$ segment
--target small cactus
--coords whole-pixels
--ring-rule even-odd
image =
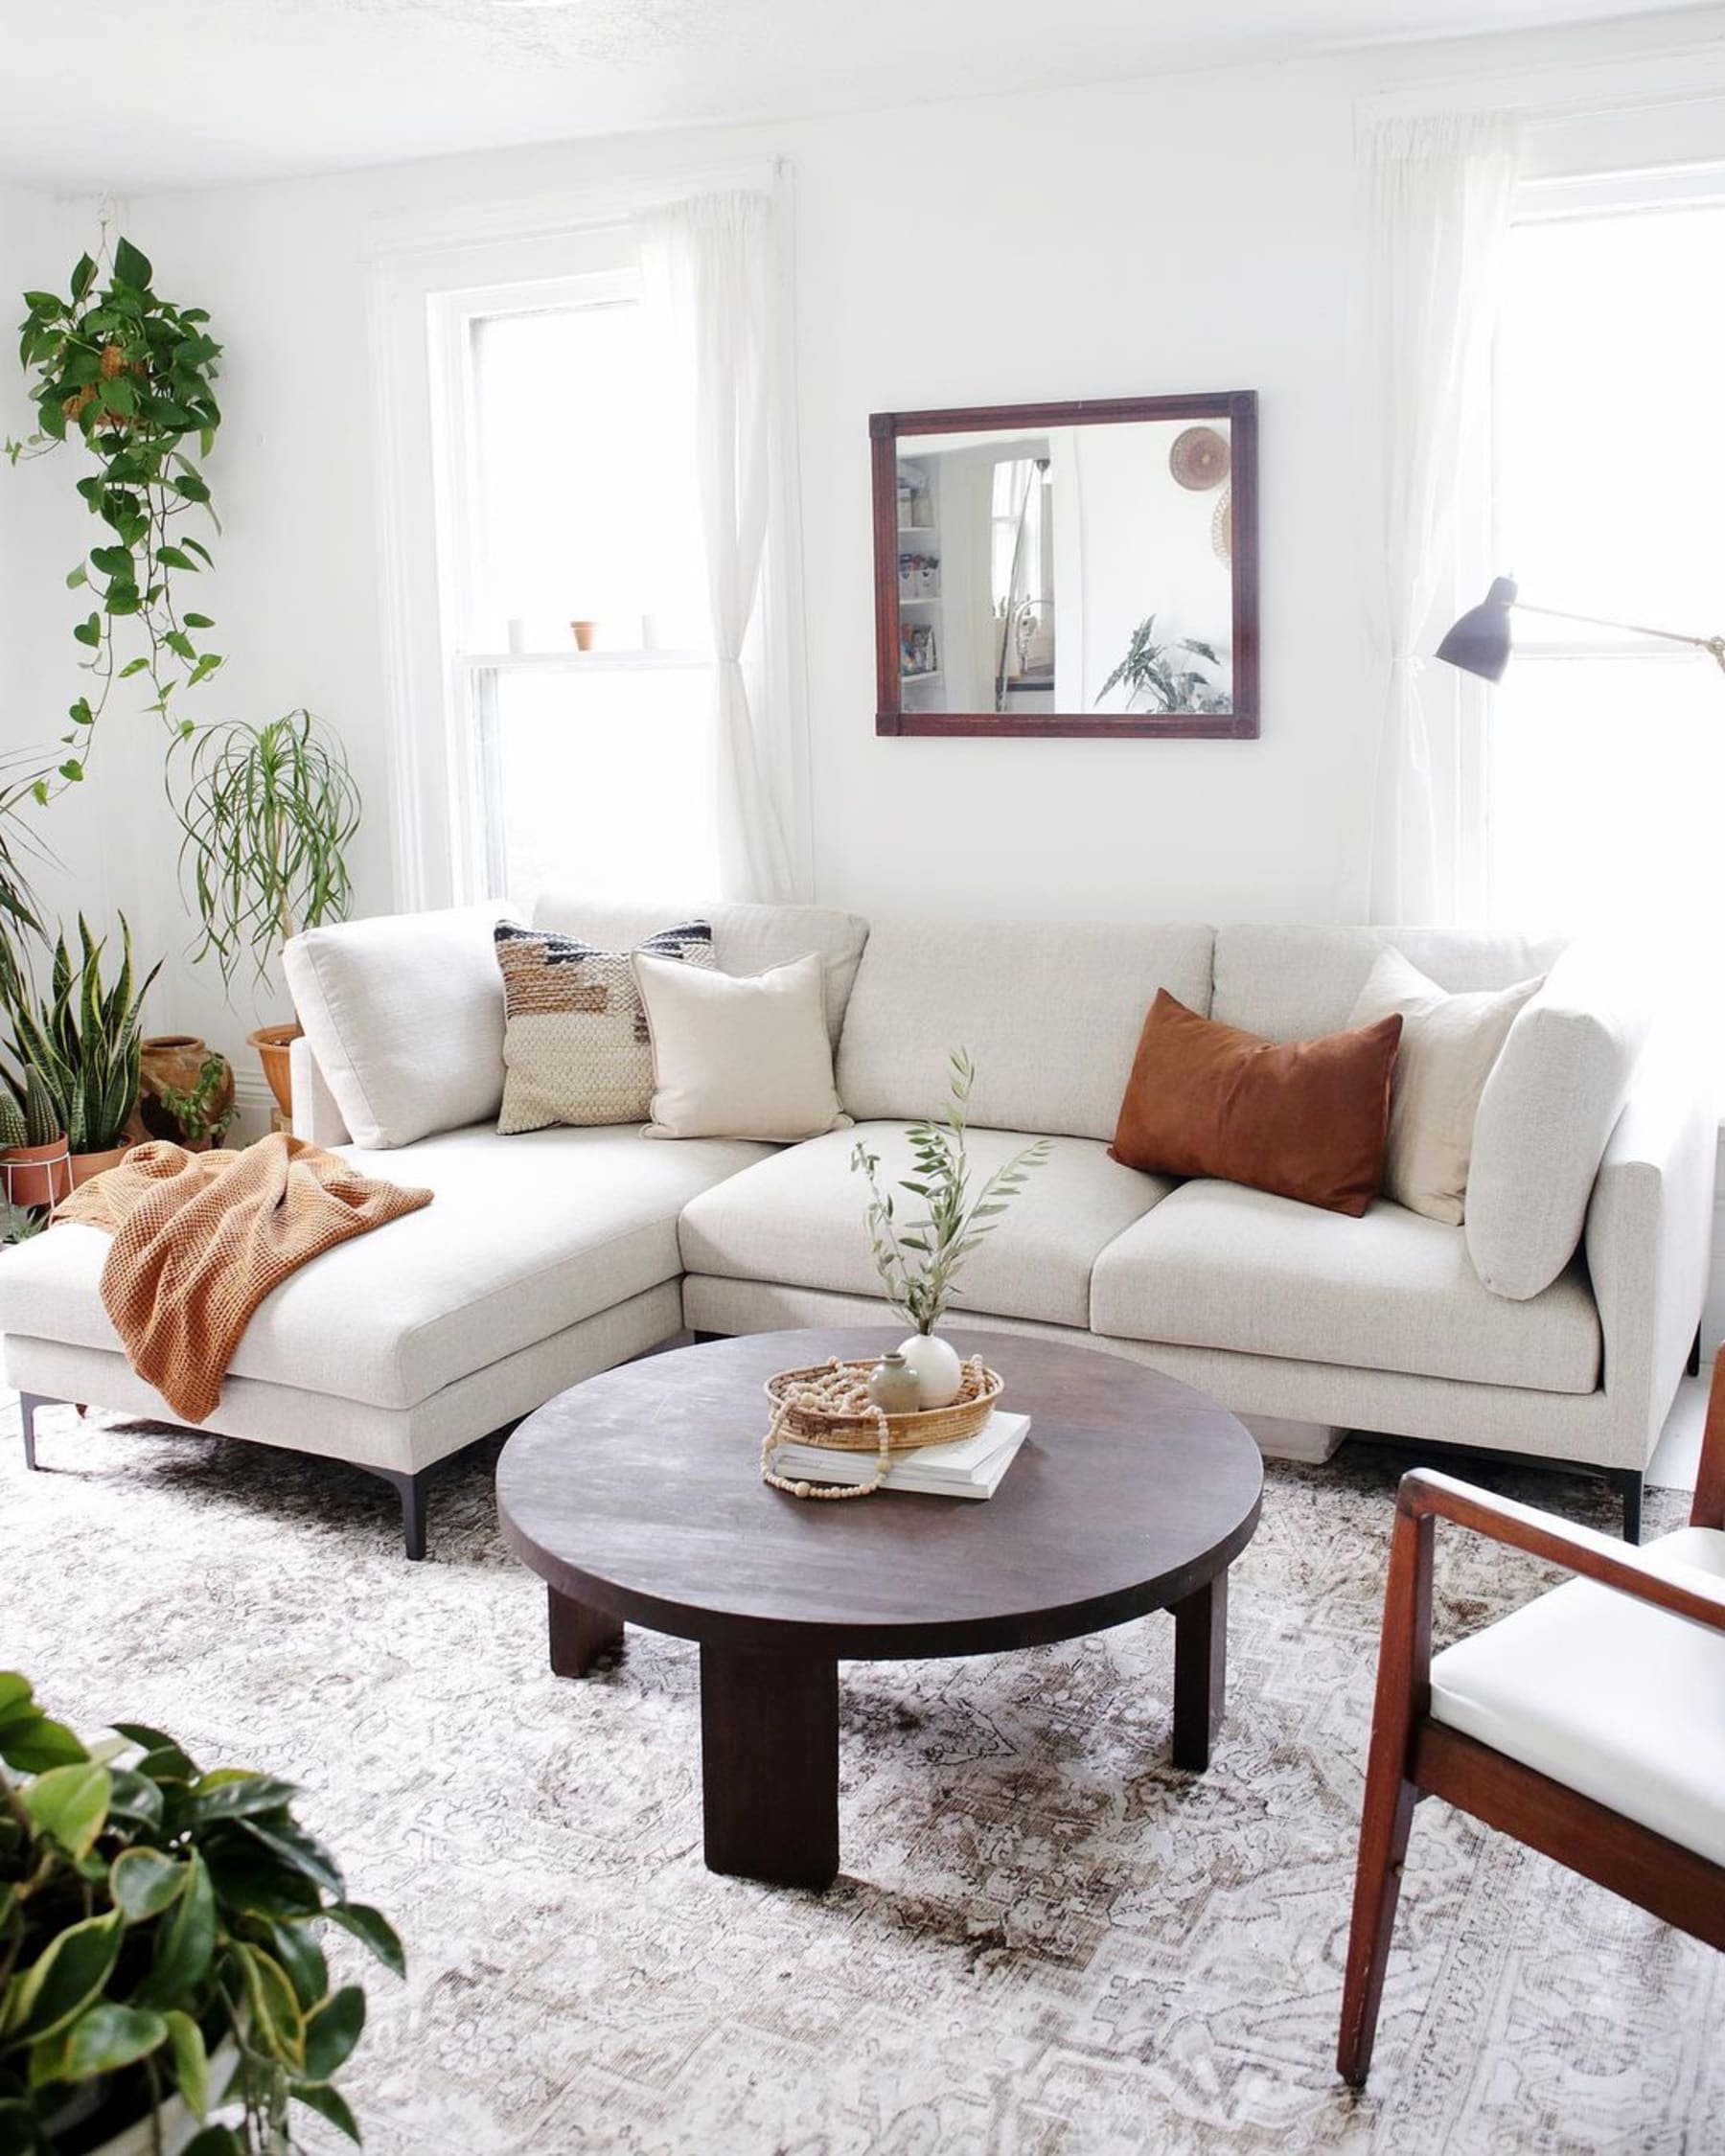
[[[26,1143],[32,1147],[49,1145],[64,1135],[62,1117],[58,1104],[43,1075],[34,1064],[26,1068],[26,1087],[23,1110],[26,1129]]]
[[[0,1088],[0,1150],[11,1151],[24,1147],[28,1143],[26,1123],[23,1109],[9,1086]]]

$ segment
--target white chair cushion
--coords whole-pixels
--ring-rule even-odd
[[[503,983],[493,949],[493,929],[503,909],[491,906],[372,918],[309,930],[287,943],[283,967],[299,1020],[354,1144],[375,1151],[404,1146],[422,1137],[496,1116],[505,1086]]]
[[[690,1197],[763,1158],[760,1145],[712,1140],[654,1146],[630,1128],[556,1129],[504,1138],[483,1125],[381,1154],[342,1148],[367,1174],[432,1188],[434,1201],[421,1211],[322,1254],[266,1296],[247,1327],[231,1366],[238,1375],[386,1408],[409,1409],[449,1384],[679,1275],[676,1221]],[[99,1281],[111,1239],[93,1228],[67,1224],[10,1253],[0,1269],[0,1332],[116,1351],[120,1343],[99,1297]]]
[[[1519,1300],[1538,1295],[1569,1263],[1580,1241],[1597,1174],[1650,1028],[1650,1012],[1633,966],[1601,947],[1577,943],[1555,965],[1542,991],[1519,1013],[1483,1091],[1475,1125],[1466,1213],[1467,1243],[1481,1278],[1494,1294]]]
[[[905,919],[874,925],[859,972],[840,1045],[837,1080],[845,1107],[860,1120],[937,1116],[945,1106],[951,1053],[965,1048],[978,1067],[972,1112],[978,1126],[1112,1140],[1146,1014],[1162,987],[1202,1016],[1209,1009],[1211,932],[1208,928],[1131,925],[971,923]]]
[[[837,1046],[869,928],[862,917],[824,907],[676,901],[649,904],[589,901],[577,894],[542,893],[533,909],[533,927],[581,938],[603,950],[631,951],[666,923],[701,920],[711,925],[717,970],[737,976],[754,975],[813,952],[822,963],[825,1016],[831,1040]]]
[[[866,1296],[883,1293],[863,1219],[868,1186],[848,1163],[858,1141],[880,1157],[883,1187],[911,1170],[904,1125],[876,1122],[827,1135],[781,1153],[692,1201],[683,1215],[680,1249],[688,1273]],[[996,1229],[966,1263],[954,1313],[1030,1319],[1081,1327],[1087,1322],[1092,1267],[1097,1252],[1169,1189],[1165,1181],[1118,1165],[1093,1140],[1054,1138],[1046,1162],[1034,1170]],[[978,1181],[1032,1141],[1024,1133],[975,1131],[969,1136],[970,1157]],[[921,1202],[900,1192],[895,1204],[901,1221],[914,1217]]]
[[[1574,1580],[1434,1657],[1432,1668],[1432,1717],[1719,1865],[1725,1865],[1725,1636],[1589,1581]],[[1725,1532],[1690,1526],[1645,1547],[1642,1556],[1668,1577],[1698,1572],[1725,1584]]]
[[[1381,1201],[1358,1220],[1233,1184],[1199,1180],[1184,1183],[1099,1254],[1092,1281],[1091,1324],[1098,1335],[1557,1392],[1591,1393],[1598,1382],[1601,1336],[1594,1300],[1578,1272],[1571,1272],[1535,1302],[1510,1307],[1483,1288],[1469,1259],[1463,1232]]]

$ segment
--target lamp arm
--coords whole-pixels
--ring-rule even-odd
[[[1725,637],[1707,637],[1603,618],[1537,605],[1517,599],[1510,603],[1518,609],[1558,619],[1621,631],[1662,640],[1677,642],[1709,652],[1725,669]]]

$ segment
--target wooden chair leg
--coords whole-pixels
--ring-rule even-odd
[[[1413,1729],[1429,1707],[1434,1520],[1398,1512],[1391,1556],[1341,2020],[1337,2069],[1350,2085],[1363,2086],[1369,2069],[1404,1865],[1417,1790],[1407,1775]]]

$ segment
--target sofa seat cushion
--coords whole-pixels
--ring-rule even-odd
[[[231,1365],[234,1374],[391,1409],[409,1409],[455,1381],[679,1275],[676,1222],[686,1202],[710,1184],[762,1160],[766,1147],[731,1141],[650,1144],[632,1128],[557,1129],[504,1138],[479,1125],[382,1153],[342,1148],[368,1175],[432,1188],[433,1204],[386,1228],[326,1252],[277,1288],[254,1313]],[[110,1238],[92,1227],[67,1224],[12,1251],[0,1269],[0,1332],[110,1350],[120,1345],[98,1294]]]
[[[688,1273],[872,1296],[883,1293],[863,1219],[868,1186],[849,1162],[859,1141],[881,1158],[879,1175],[884,1190],[911,1170],[905,1124],[874,1121],[819,1137],[774,1156],[692,1201],[683,1214],[680,1247]],[[1167,1182],[1115,1163],[1098,1141],[1053,1137],[1046,1162],[1032,1170],[1020,1196],[964,1267],[955,1311],[980,1319],[983,1313],[1083,1327],[1088,1320],[1091,1269],[1097,1253],[1167,1193]],[[967,1139],[976,1183],[1032,1141],[1024,1133],[972,1131]],[[921,1201],[894,1188],[896,1217],[902,1226],[920,1214]]]
[[[1589,1581],[1574,1580],[1434,1657],[1431,1672],[1431,1713],[1438,1720],[1721,1866],[1725,1857],[1725,1636]],[[1649,1545],[1640,1554],[1668,1578],[1708,1577],[1716,1591],[1725,1590],[1725,1532],[1690,1526]]]
[[[1091,1324],[1099,1335],[1558,1392],[1591,1393],[1599,1382],[1600,1334],[1597,1310],[1583,1276],[1574,1268],[1534,1301],[1512,1306],[1482,1286],[1468,1255],[1464,1232],[1380,1200],[1360,1221],[1230,1183],[1203,1181],[1184,1183],[1099,1254],[1092,1278]]]

